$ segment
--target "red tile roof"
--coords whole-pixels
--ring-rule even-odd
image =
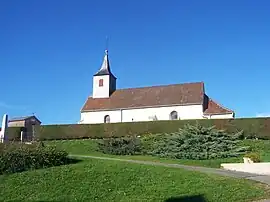
[[[149,107],[158,106],[177,105],[200,104],[204,104],[204,115],[219,114],[223,114],[234,113],[233,111],[224,107],[216,102],[212,99],[205,95],[203,82],[197,82],[195,83],[189,83],[169,85],[135,88],[121,89],[117,90],[108,98],[95,98],[89,97],[85,103],[81,111],[89,111],[110,110],[121,109],[134,108]]]
[[[206,108],[204,112],[205,115],[218,114],[228,114],[233,113],[235,112],[231,110],[226,108],[223,106],[219,104],[210,98],[209,99],[207,95],[206,97],[208,98],[206,104]]]
[[[191,83],[168,85],[137,88],[120,89],[115,91],[109,98],[95,98],[89,97],[83,107],[81,111],[88,111],[117,109],[134,108],[147,107],[158,106],[177,105],[198,104],[202,104],[204,99],[204,82],[197,82],[195,83]]]

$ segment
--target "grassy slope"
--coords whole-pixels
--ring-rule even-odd
[[[106,155],[96,151],[97,147],[96,141],[92,140],[65,140],[61,141],[51,141],[46,143],[50,145],[55,145],[58,147],[67,151],[71,154],[87,155],[104,156],[112,157],[117,158],[124,158],[140,160],[158,161],[160,162],[177,163],[190,165],[194,165],[210,167],[220,167],[220,164],[223,163],[243,162],[242,157],[236,158],[219,159],[211,160],[185,160],[167,159],[150,156],[122,156]],[[253,151],[260,152],[262,160],[270,162],[270,140],[246,140],[241,143],[242,146],[246,145],[251,147]]]
[[[205,199],[211,201],[227,202],[232,201],[252,201],[256,199],[269,198],[269,190],[266,191],[264,186],[251,181],[235,179],[182,170],[183,169],[159,167],[119,162],[89,159],[76,164],[31,171],[4,176],[0,176],[0,201],[8,200],[25,201],[34,201],[38,200],[47,201],[122,201],[164,201],[172,197],[179,197],[201,195]]]

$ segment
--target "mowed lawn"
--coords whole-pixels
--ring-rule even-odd
[[[193,196],[193,201],[203,201],[201,200],[225,202],[252,201],[264,198],[269,198],[270,194],[264,185],[251,181],[240,179],[236,179],[201,173],[183,170],[176,168],[170,168],[146,165],[142,165],[115,161],[111,161],[92,159],[88,159],[75,164],[30,171],[8,175],[0,175],[0,201],[115,201],[119,202],[138,201],[187,201]]]
[[[62,149],[66,151],[70,154],[81,155],[106,156],[107,157],[120,158],[140,160],[173,163],[202,166],[209,167],[219,168],[221,163],[243,162],[243,157],[231,158],[222,159],[206,160],[194,160],[172,159],[168,159],[150,156],[144,156],[140,155],[134,156],[122,156],[108,155],[101,153],[97,151],[97,140],[85,139],[83,140],[75,140],[49,141],[45,143],[48,145],[52,145]],[[243,140],[239,145],[246,146],[250,146],[253,152],[257,152],[260,153],[262,161],[266,162],[270,162],[270,140]]]

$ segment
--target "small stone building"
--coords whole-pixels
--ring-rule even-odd
[[[41,121],[35,116],[33,114],[32,116],[28,116],[20,117],[11,118],[8,122],[8,127],[20,127],[23,136],[23,140],[26,141],[31,141],[33,138],[35,134],[35,130],[34,126],[37,125],[41,125]]]

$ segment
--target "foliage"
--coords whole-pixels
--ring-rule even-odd
[[[98,153],[96,154],[101,154],[98,150],[98,141],[100,141],[100,138],[99,140],[93,139],[76,139],[74,140],[62,140],[48,141],[44,141],[46,147],[47,146],[52,146],[65,151],[69,153],[69,154],[82,155],[92,155]]]
[[[251,152],[253,153],[248,153],[244,155],[244,157],[249,158],[255,163],[261,162],[261,158],[259,153],[255,152]]]
[[[245,137],[252,137],[254,136],[260,139],[270,139],[270,118],[242,118],[240,119],[213,119],[191,120],[158,121],[142,122],[121,123],[99,124],[81,124],[59,125],[47,125],[35,126],[35,136],[40,140],[58,140],[71,139],[100,138],[121,137],[133,135],[139,135],[151,133],[155,134],[158,133],[169,133],[176,132],[180,128],[187,124],[196,125],[197,122],[205,127],[216,126],[217,129],[224,129],[230,133],[235,133],[242,130]]]
[[[149,151],[153,151],[156,147],[158,143],[164,140],[164,135],[167,135],[162,133],[154,134],[150,134],[150,133],[146,135],[143,135],[141,138],[141,146],[142,154],[146,155],[149,154]]]
[[[134,137],[124,137],[120,138],[110,138],[104,139],[98,142],[98,150],[106,154],[123,155],[131,155],[138,154],[140,151],[141,150],[140,145],[140,141],[138,138]]]
[[[25,144],[17,143],[5,143],[0,145],[0,174],[5,173],[10,173],[19,172],[31,169],[35,169],[53,166],[62,165],[68,163],[69,159],[67,157],[68,153],[64,151],[59,150],[53,147],[44,147],[43,143],[29,145]]]
[[[177,132],[164,134],[158,134],[155,138],[155,135],[150,136],[146,136],[142,139],[143,145],[143,149],[144,153],[156,156],[163,157],[175,158],[180,159],[192,159],[196,160],[209,159],[225,158],[232,157],[236,157],[246,152],[249,147],[240,147],[237,145],[239,141],[238,140],[242,138],[243,132],[241,131],[232,135],[233,134],[228,134],[223,130],[217,130],[214,126],[210,127],[205,127],[199,124],[193,125],[187,124]],[[150,142],[151,146],[147,148],[147,146]]]
[[[127,159],[142,160],[151,161],[155,161],[167,163],[180,164],[199,166],[219,168],[221,163],[239,163],[243,162],[243,155],[238,157],[215,159],[197,160],[185,159],[181,159],[161,158],[157,156],[141,155],[125,156],[119,156],[104,154],[98,151],[98,142],[101,140],[91,139],[81,139],[77,140],[65,140],[45,141],[45,146],[53,146],[66,151],[70,154],[77,155],[105,156]],[[238,144],[240,148],[241,147],[249,146],[252,152],[258,152],[260,155],[263,162],[270,162],[270,140],[247,140],[240,140]],[[152,140],[147,142],[141,141],[143,148],[144,147],[150,148],[148,147],[152,145]],[[147,134],[149,138],[149,136],[155,137],[155,135]],[[145,138],[140,138],[142,141]]]

